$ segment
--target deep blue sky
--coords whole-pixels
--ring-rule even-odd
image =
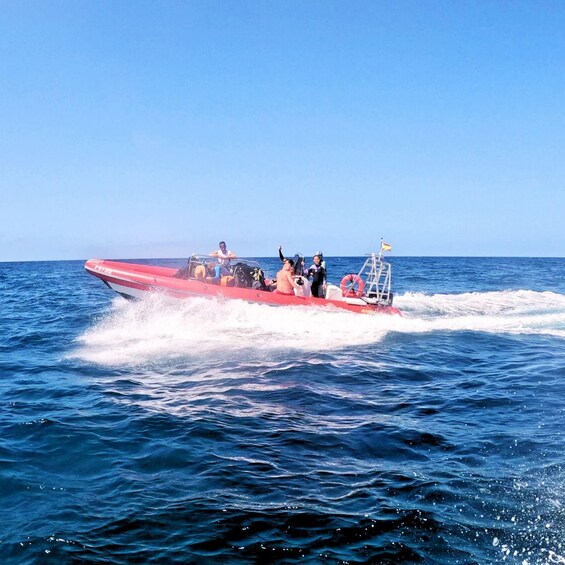
[[[240,255],[274,255],[280,242],[287,252],[323,250],[326,255],[359,255],[377,247],[381,236],[391,243],[396,255],[504,255],[565,256],[565,1],[238,1],[66,1],[0,0],[0,260],[173,257],[214,249],[221,238]]]

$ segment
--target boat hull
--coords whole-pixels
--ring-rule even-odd
[[[139,299],[151,292],[157,292],[178,298],[201,297],[235,299],[277,306],[302,306],[326,308],[335,308],[352,312],[371,314],[379,313],[388,314],[401,314],[397,307],[366,304],[360,299],[331,300],[313,297],[290,296],[266,291],[247,288],[222,286],[202,281],[177,277],[178,269],[97,259],[90,259],[85,264],[85,270],[90,274],[102,280],[110,288],[126,298]]]

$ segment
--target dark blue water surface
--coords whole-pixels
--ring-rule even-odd
[[[405,316],[373,316],[200,299],[174,300],[156,294],[138,302],[125,301],[83,270],[83,262],[0,263],[0,561],[8,563],[109,562],[255,563],[260,562],[388,563],[411,562],[474,563],[565,563],[565,259],[523,258],[393,258],[395,302]],[[330,280],[360,269],[361,258],[328,258]],[[182,260],[158,260],[155,264],[181,266]],[[274,272],[279,260],[263,260],[263,265]]]

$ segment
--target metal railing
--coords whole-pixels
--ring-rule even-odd
[[[365,281],[364,295],[360,298],[368,304],[391,305],[393,300],[393,295],[391,291],[391,265],[382,259],[380,255],[373,253],[365,262],[358,275]]]

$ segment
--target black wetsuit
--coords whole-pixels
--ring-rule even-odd
[[[313,264],[308,270],[307,274],[308,278],[312,277],[311,292],[314,297],[324,298],[323,286],[325,282],[326,278],[326,271],[324,267],[320,265]]]

